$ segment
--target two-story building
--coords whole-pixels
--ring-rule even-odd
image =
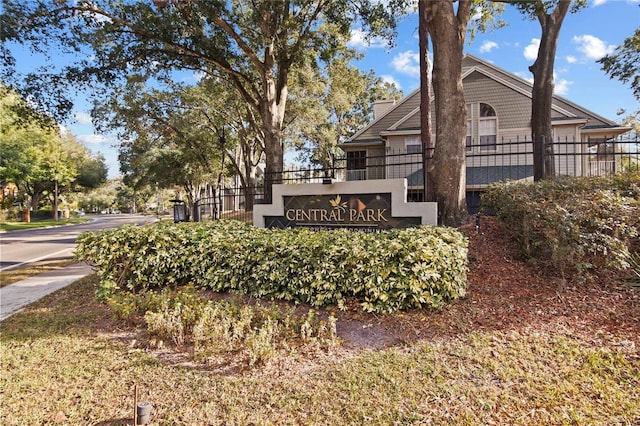
[[[533,146],[531,142],[531,98],[532,86],[530,82],[471,55],[466,55],[463,60],[463,84],[467,115],[467,160],[466,181],[468,198],[474,199],[489,183],[509,179],[516,180],[533,178]],[[399,102],[385,101],[376,103],[374,121],[352,136],[341,148],[345,151],[347,160],[347,180],[381,179],[407,177],[410,195],[419,200],[423,185],[421,158],[420,115],[420,93],[418,89]],[[620,125],[555,94],[552,103],[552,124],[557,175],[586,176],[607,174],[615,171],[616,138],[631,129]]]

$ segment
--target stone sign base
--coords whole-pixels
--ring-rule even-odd
[[[321,183],[303,184],[278,184],[273,186],[273,204],[255,204],[253,212],[253,224],[258,227],[273,227],[282,228],[305,227],[317,230],[343,228],[366,231],[373,231],[421,225],[437,225],[437,203],[429,202],[407,202],[407,186],[406,179],[386,179],[382,180],[353,181],[325,184]]]

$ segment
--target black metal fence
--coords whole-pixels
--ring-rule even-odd
[[[282,171],[281,183],[288,184],[335,182],[362,180],[406,178],[408,186],[408,201],[423,201],[423,166],[425,159],[422,152],[402,150],[395,151],[387,150],[384,154],[370,156],[368,151],[358,151],[334,158],[329,167],[303,167]],[[504,140],[483,144],[467,143],[466,166],[467,204],[471,214],[479,209],[480,196],[489,183],[510,180],[534,180],[533,142],[523,138],[514,140]],[[583,141],[557,140],[553,142],[553,176],[583,176],[587,177],[606,176],[629,170],[640,170],[640,139],[636,138],[596,139]],[[253,187],[226,187],[216,192],[216,197],[199,200],[194,209],[194,219],[204,220],[215,219],[233,219],[251,221],[254,202],[259,204],[264,198],[264,185]],[[428,162],[431,156],[430,151],[425,157]]]

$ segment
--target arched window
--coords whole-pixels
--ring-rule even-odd
[[[493,107],[484,103],[480,103],[480,110],[478,126],[480,149],[482,151],[491,151],[496,150],[497,132],[497,116]]]

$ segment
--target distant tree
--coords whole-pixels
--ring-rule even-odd
[[[68,190],[75,192],[90,190],[98,187],[107,181],[108,169],[103,154],[93,154],[90,150],[77,140],[73,134],[63,129],[60,134],[62,145],[66,155],[72,162],[76,171],[76,177],[70,184]]]
[[[174,91],[148,90],[141,87],[137,93],[127,97],[125,102],[117,107],[117,119],[127,131],[127,144],[137,144],[130,151],[121,151],[121,159],[126,152],[142,156],[144,168],[130,170],[122,169],[129,184],[134,178],[140,181],[133,188],[141,188],[140,182],[147,184],[157,184],[163,187],[182,186],[191,205],[203,189],[213,180],[220,167],[221,152],[217,148],[216,137],[196,112],[198,107],[189,94],[195,88],[176,87]]]
[[[78,175],[74,183],[76,185],[76,189],[89,190],[96,188],[106,182],[108,174],[108,169],[106,165],[104,156],[101,153],[96,155],[88,156],[80,159],[78,166]]]
[[[640,135],[640,109],[633,111],[628,111],[624,109],[620,109],[617,113],[618,116],[621,117],[620,120],[621,124],[625,126],[631,127],[633,133],[636,137]]]
[[[376,100],[386,99],[399,101],[404,94],[392,84],[386,83],[371,71],[366,74],[350,63],[359,56],[354,52],[345,48],[340,54],[330,59],[322,68],[310,67],[293,72],[292,87],[295,92],[290,101],[285,132],[287,139],[300,153],[301,160],[328,168],[332,166],[332,161],[339,151],[338,145],[373,120],[373,105]]]
[[[68,156],[66,156],[62,146],[62,140],[54,125],[44,117],[30,123],[21,120],[16,111],[27,108],[24,101],[12,91],[5,87],[3,91],[5,96],[1,102],[0,150],[3,154],[0,158],[0,179],[14,182],[25,193],[29,196],[31,205],[34,209],[38,208],[43,195],[52,192],[56,183],[62,186],[69,184],[75,177],[75,171]]]
[[[125,183],[140,188],[150,184],[157,184],[162,187],[183,186],[191,201],[217,181],[221,187],[226,170],[230,168],[240,179],[247,202],[247,210],[252,208],[257,167],[264,149],[261,128],[250,108],[236,96],[234,89],[223,80],[212,78],[205,78],[196,86],[169,85],[161,89],[146,89],[134,76],[130,83],[95,110],[102,117],[102,121],[111,123],[110,130],[119,129],[119,138],[123,140],[120,153],[121,169],[125,176]]]
[[[614,54],[604,56],[598,62],[602,64],[602,69],[612,78],[616,78],[624,83],[630,83],[632,89],[635,97],[640,101],[640,28],[637,28],[633,35],[625,39],[622,45],[618,46]],[[635,136],[640,135],[640,109],[634,111],[629,111],[623,110],[618,113],[622,117],[622,124],[632,127]]]
[[[118,187],[121,186],[121,178],[117,178],[108,180],[100,186],[94,189],[85,192],[79,195],[77,202],[79,208],[86,212],[100,212],[112,208],[117,205],[117,199]]]
[[[14,92],[4,86],[0,86],[1,97],[0,102],[0,165],[0,180],[15,182],[30,198],[31,208],[38,209],[42,201],[65,192],[80,190],[84,187],[96,187],[106,180],[106,166],[103,158],[95,156],[69,133],[60,131],[59,127],[48,117],[39,117],[32,111],[27,116],[28,120],[21,116],[21,112],[29,109],[25,102]],[[94,175],[90,180],[89,174]]]

